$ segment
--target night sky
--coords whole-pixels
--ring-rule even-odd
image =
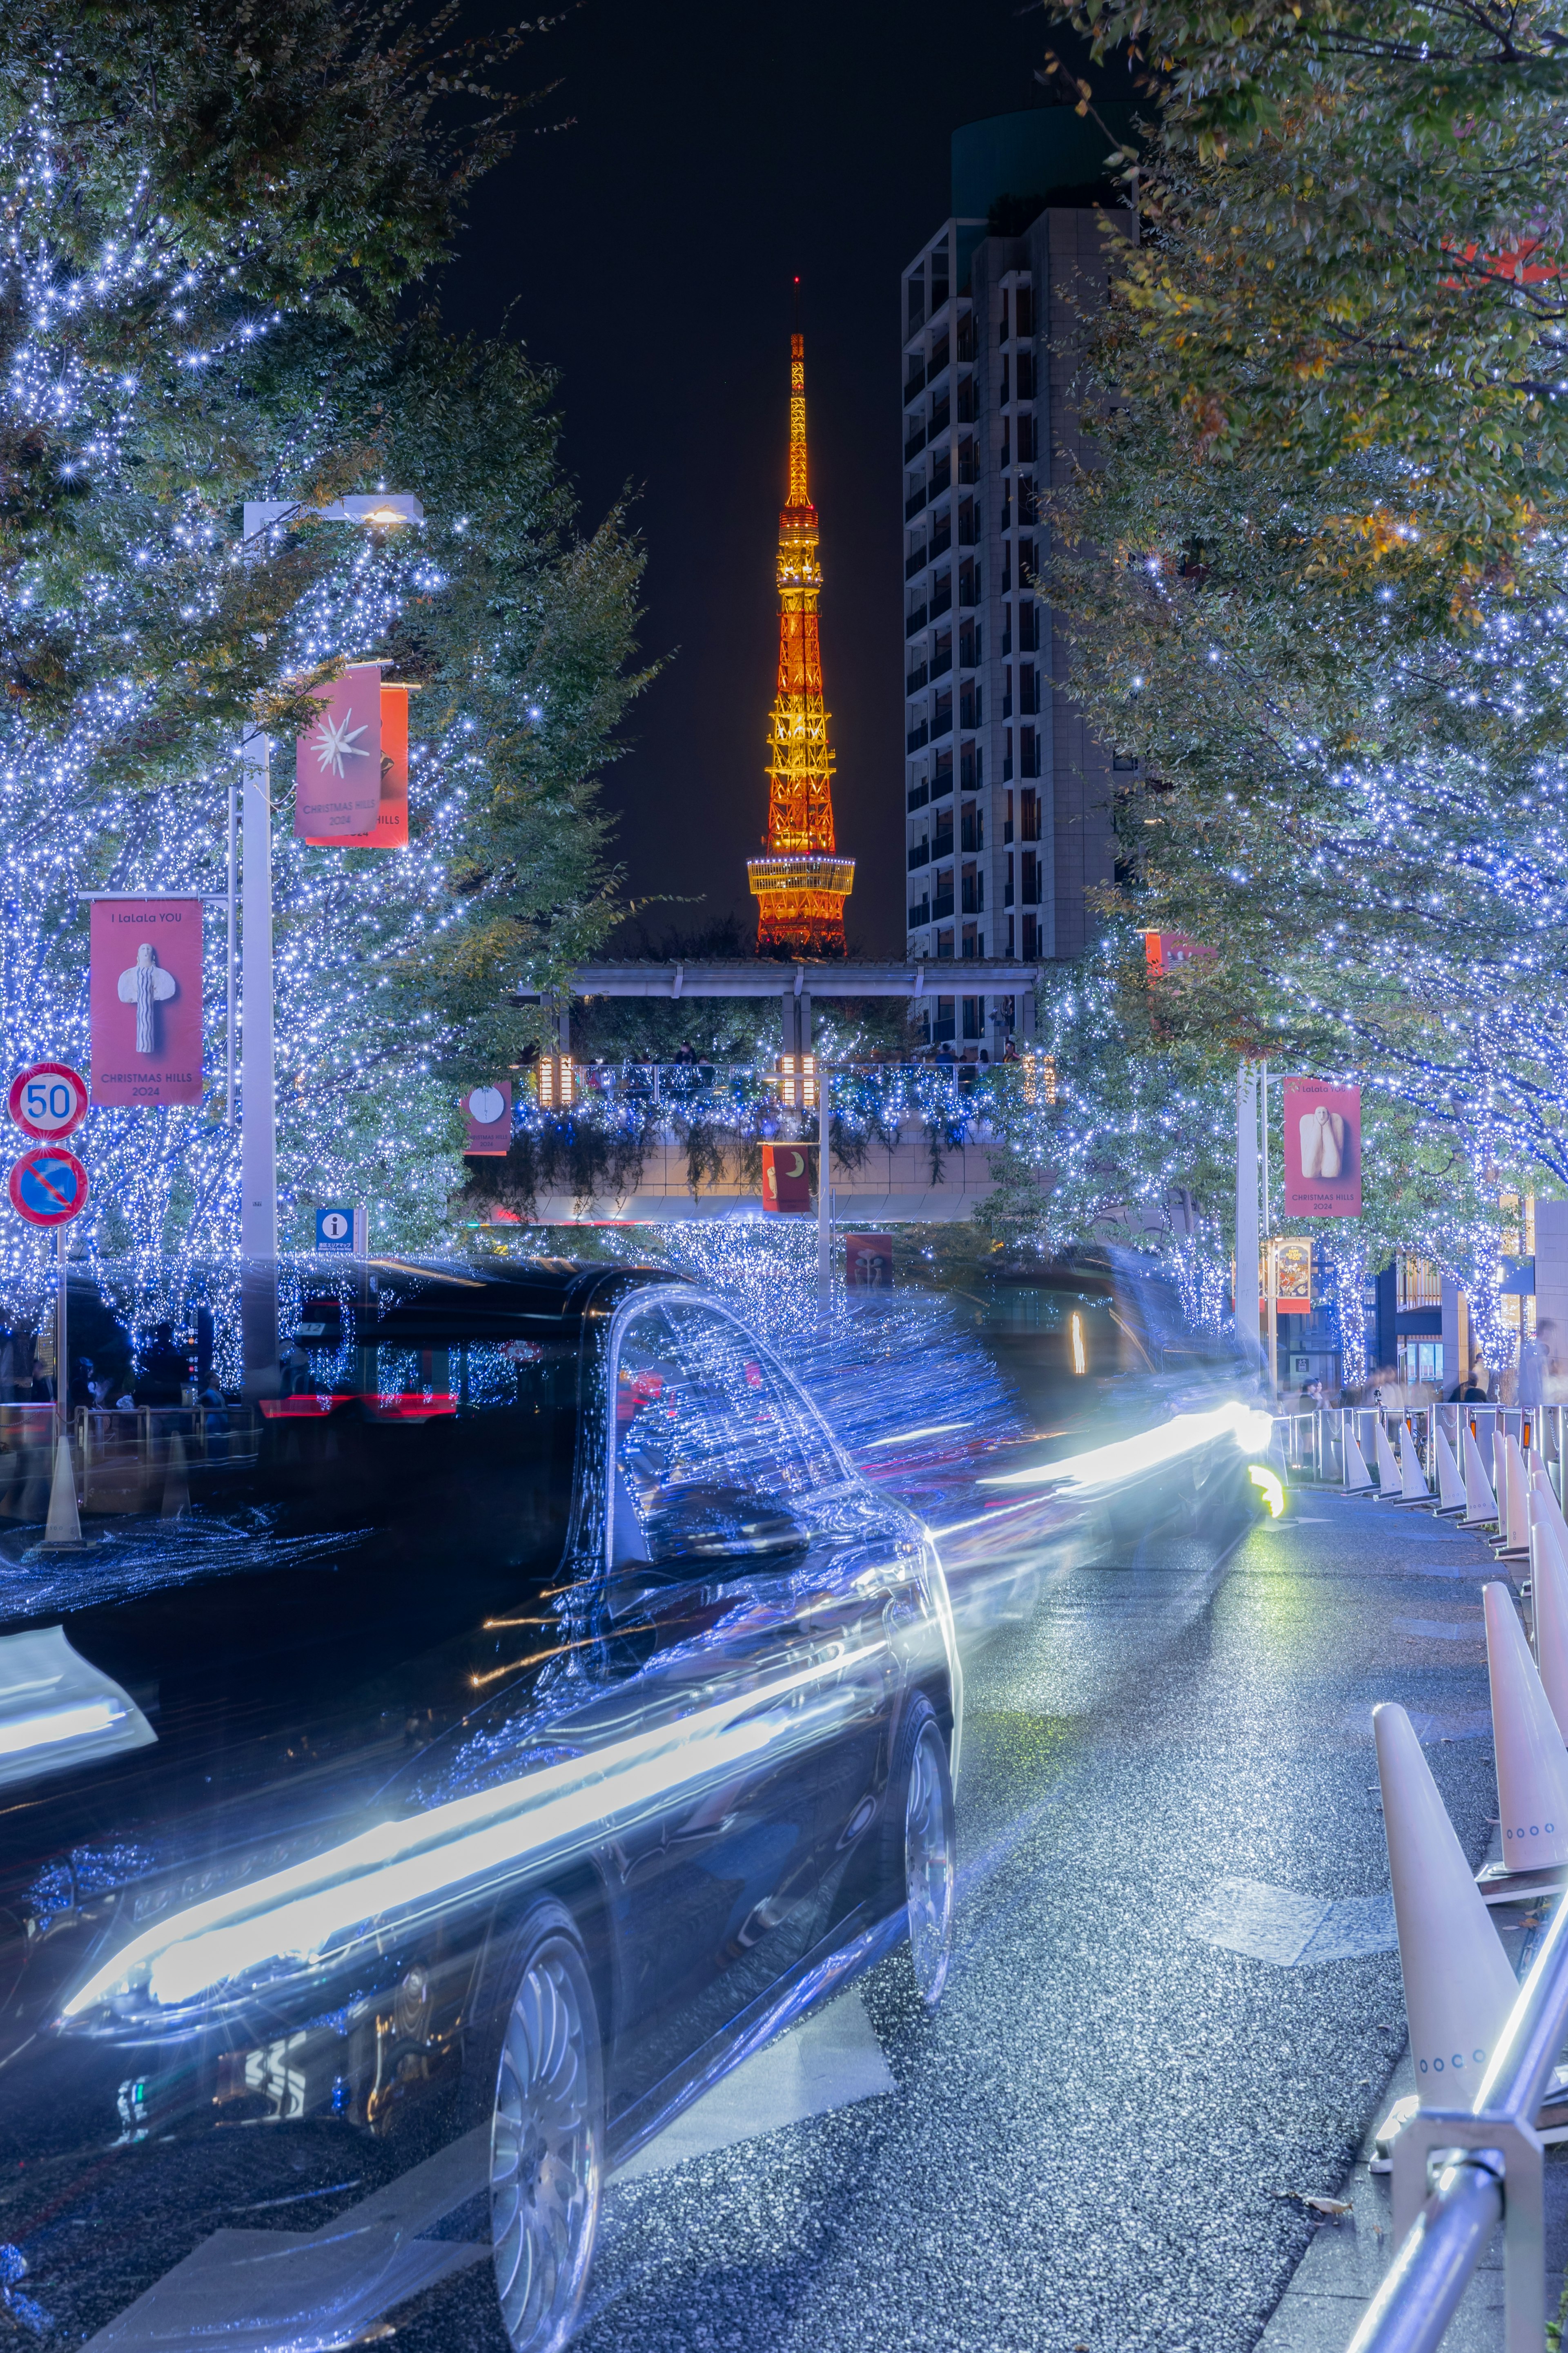
[[[867,6],[864,0],[800,0],[784,9],[587,0],[531,46],[533,83],[560,80],[531,121],[569,128],[521,135],[515,156],[480,186],[443,303],[453,326],[499,332],[505,312],[535,357],[561,370],[564,459],[591,522],[630,484],[648,557],[643,647],[668,665],[628,717],[626,754],[606,776],[627,897],[680,896],[699,903],[649,909],[650,930],[695,932],[732,912],[755,930],[743,870],[765,827],[764,728],[775,663],[774,548],[784,486],[793,276],[802,276],[812,486],[822,522],[824,670],[837,762],[837,845],[860,861],[847,921],[852,952],[899,955],[903,951],[900,269],[948,215],[949,133],[962,122],[1037,103],[1047,21],[1011,0]]]

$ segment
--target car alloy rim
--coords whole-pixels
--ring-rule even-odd
[[[952,1872],[943,1755],[935,1724],[927,1724],[916,1744],[908,1779],[905,1828],[906,1878],[910,1946],[917,1985],[928,2006],[935,2007],[947,1975],[952,1897]]]
[[[496,2275],[503,2321],[514,2353],[553,2353],[571,2332],[589,2260],[599,2184],[599,2154],[592,2102],[590,2056],[575,1956],[563,1939],[548,1939],[531,1956],[509,2017],[499,2069],[491,2147],[491,2213]]]

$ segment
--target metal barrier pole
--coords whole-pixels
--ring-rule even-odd
[[[1544,2147],[1534,2123],[1568,2033],[1568,1903],[1560,1903],[1534,1965],[1522,1987],[1470,2109],[1422,2108],[1397,2137],[1393,2152],[1394,2221],[1402,2241],[1394,2265],[1352,2340],[1349,2353],[1426,2353],[1437,2347],[1500,2212],[1505,2231],[1506,2353],[1541,2353],[1545,2326],[1544,2228]],[[1434,2156],[1440,2159],[1436,2181],[1427,2179]]]
[[[1479,2152],[1451,2164],[1441,2174],[1430,2204],[1403,2244],[1348,2348],[1348,2353],[1435,2353],[1503,2213],[1502,2169]]]

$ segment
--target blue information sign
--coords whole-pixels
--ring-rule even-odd
[[[353,1204],[334,1203],[319,1207],[316,1213],[316,1248],[320,1252],[351,1254],[354,1247],[354,1208]]]

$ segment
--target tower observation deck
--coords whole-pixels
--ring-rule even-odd
[[[781,512],[778,555],[779,649],[776,693],[768,728],[770,797],[764,856],[748,861],[749,888],[759,902],[759,954],[818,957],[845,956],[844,904],[853,887],[854,860],[837,855],[831,789],[834,758],[828,741],[819,639],[818,601],[821,585],[817,515],[808,492],[803,336],[792,336],[789,459],[786,502]]]

